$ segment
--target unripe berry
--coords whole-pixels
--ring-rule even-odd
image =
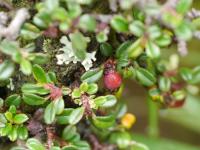
[[[105,87],[108,89],[113,91],[114,90],[120,87],[121,83],[122,83],[122,79],[120,74],[118,72],[114,71],[109,71],[111,72],[108,72],[105,74],[103,79]]]

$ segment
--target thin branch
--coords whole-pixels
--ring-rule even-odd
[[[190,19],[194,19],[200,17],[200,11],[195,9],[196,8],[192,8],[192,10],[187,13],[187,15]]]
[[[53,141],[55,132],[55,130],[54,132],[55,128],[51,126],[47,126],[46,128],[47,136],[47,150],[50,150],[53,145]]]
[[[0,37],[0,38],[3,37],[4,37],[10,40],[15,40],[17,38],[20,31],[21,27],[25,21],[26,20],[30,17],[30,16],[27,9],[26,8],[22,8],[18,10],[14,19],[13,19],[8,27],[6,27],[1,24]]]

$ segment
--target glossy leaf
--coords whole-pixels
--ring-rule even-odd
[[[38,65],[34,65],[33,68],[33,75],[35,79],[36,80],[40,83],[47,83],[48,79],[47,81],[47,77],[44,70]]]
[[[19,124],[21,124],[25,122],[29,119],[27,115],[25,114],[16,114],[13,119],[14,123]]]
[[[69,123],[73,125],[78,123],[82,118],[84,113],[84,108],[83,107],[79,107],[79,108],[74,109],[70,115],[69,119]]]
[[[83,15],[80,17],[79,23],[79,27],[87,31],[94,31],[96,27],[96,20],[91,16],[87,14]]]
[[[45,148],[37,139],[31,138],[27,140],[26,145],[30,150],[45,150]]]
[[[98,85],[94,83],[91,83],[91,85],[90,83],[86,92],[91,95],[96,93],[98,90]]]
[[[149,41],[146,46],[146,51],[147,55],[151,58],[156,58],[160,57],[160,49],[157,45],[150,41]]]
[[[27,59],[22,59],[20,63],[20,68],[22,72],[26,75],[30,75],[32,71],[32,66],[30,62],[31,61],[25,60]]]
[[[64,109],[64,102],[63,98],[61,98],[54,101],[54,106],[56,110],[56,114],[58,114],[58,115],[62,113]]]
[[[102,43],[100,46],[100,50],[103,55],[107,57],[112,55],[113,51],[112,46],[108,43]]]
[[[18,127],[17,132],[19,139],[23,140],[27,139],[28,135],[28,131],[26,127],[22,126],[23,127]]]
[[[15,105],[17,107],[20,105],[21,101],[21,97],[17,94],[12,94],[14,95],[10,95],[10,96],[6,98],[5,103],[7,106]]]
[[[55,107],[53,102],[52,102],[49,104],[48,105],[45,110],[44,115],[44,119],[47,124],[51,124],[54,120],[56,115],[56,107]]]
[[[14,72],[14,68],[15,68],[13,63],[11,61],[7,60],[4,61],[4,62],[0,64],[0,80],[5,80],[9,78],[13,73]]]
[[[34,94],[25,93],[24,92],[23,97],[24,102],[28,104],[29,105],[40,105],[45,103],[47,101],[45,99],[41,97]]]
[[[97,81],[101,78],[103,74],[103,70],[101,69],[97,69],[93,70],[90,70],[84,73],[81,77],[81,81],[91,83],[93,83]]]
[[[42,85],[27,83],[23,85],[21,89],[23,93],[30,94],[34,94],[45,95],[49,93],[49,90],[44,88]]]
[[[142,68],[138,68],[136,71],[136,74],[137,78],[140,82],[142,84],[145,86],[152,86],[156,83],[156,79],[152,73],[147,70]]]
[[[112,29],[113,27],[116,31],[121,32],[127,32],[128,30],[128,23],[126,19],[122,16],[118,15],[117,15],[113,17],[110,23],[111,23]]]
[[[111,127],[115,124],[115,120],[114,116],[110,115],[111,116],[96,116],[92,118],[92,123],[98,128],[102,129]]]

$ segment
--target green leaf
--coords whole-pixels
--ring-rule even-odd
[[[85,92],[87,91],[89,86],[87,82],[83,82],[80,86],[80,90],[82,92],[80,93]]]
[[[82,141],[78,140],[80,141],[73,142],[71,145],[63,147],[62,150],[91,150],[90,146],[86,141]]]
[[[186,13],[189,9],[192,3],[192,0],[179,0],[176,5],[176,10],[177,12],[182,14]]]
[[[115,96],[111,95],[106,95],[108,96],[100,96],[94,99],[94,103],[95,103],[97,107],[105,107],[105,108],[114,106],[115,105],[117,101]]]
[[[192,70],[188,68],[181,68],[180,70],[180,74],[184,81],[185,80],[187,82],[188,82],[192,81],[193,77]]]
[[[107,101],[100,106],[105,108],[109,107],[113,107],[117,102],[117,100],[115,96],[113,95],[108,95],[104,97],[107,99],[105,100]]]
[[[83,107],[79,107],[79,108],[74,109],[70,115],[69,118],[69,123],[73,125],[78,123],[82,118],[84,113],[84,108]]]
[[[19,139],[23,140],[27,139],[28,135],[28,131],[26,127],[22,126],[20,127],[18,127],[17,132]]]
[[[44,88],[42,85],[27,83],[23,85],[21,89],[23,93],[30,94],[36,94],[45,95],[49,93],[49,90]]]
[[[147,32],[149,33],[149,37],[152,41],[153,40],[161,36],[161,31],[160,27],[156,25],[153,25],[147,28],[148,31]]]
[[[108,39],[108,37],[106,33],[102,31],[103,32],[99,32],[96,36],[97,41],[100,43],[106,42]]]
[[[48,62],[49,60],[49,55],[42,53],[32,53],[28,55],[30,56],[27,58],[33,62],[33,64],[44,64]]]
[[[186,95],[185,91],[181,90],[177,90],[179,91],[174,91],[172,94],[173,98],[176,100],[181,100],[185,99]]]
[[[70,37],[72,44],[73,49],[75,54],[80,60],[84,60],[86,56],[86,51],[88,40],[87,38],[83,36],[80,32],[76,32],[72,34],[70,34]]]
[[[96,93],[98,90],[98,85],[94,83],[91,83],[91,85],[90,83],[86,92],[91,95]]]
[[[128,22],[124,17],[120,15],[117,15],[113,17],[110,23],[112,27],[113,28],[117,31],[120,32],[127,32],[128,30]]]
[[[77,134],[76,127],[72,125],[67,125],[69,126],[65,127],[62,133],[62,138],[65,140],[70,142],[72,138],[73,139]]]
[[[159,37],[155,40],[155,42],[158,46],[163,47],[168,46],[171,42],[172,40],[170,35],[168,34],[170,33],[165,32],[167,33],[164,33]]]
[[[13,126],[12,129],[8,134],[8,136],[11,141],[15,141],[17,138],[17,127],[15,126]]]
[[[117,48],[116,53],[116,57],[119,58],[121,56],[127,55],[127,51],[128,47],[132,44],[132,41],[127,41],[123,43]]]
[[[94,18],[91,16],[87,14],[85,14],[81,16],[79,22],[79,27],[87,31],[95,31],[96,27],[96,22],[95,18]]]
[[[107,57],[112,55],[113,51],[113,50],[112,46],[108,43],[102,43],[100,46],[100,50],[103,55]]]
[[[95,102],[96,107],[101,107],[107,100],[105,96],[98,96],[100,97],[96,97],[94,100],[94,104]]]
[[[4,101],[1,97],[0,100],[0,110],[4,105]]]
[[[53,146],[53,148],[52,146],[50,150],[61,150],[61,148],[57,146]]]
[[[139,142],[134,141],[134,143],[131,147],[131,150],[150,150],[147,146],[142,143],[137,143]]]
[[[25,23],[22,28],[20,32],[20,35],[26,40],[33,40],[37,38],[40,34],[40,31],[37,27],[30,23]]]
[[[48,72],[48,76],[51,82],[56,83],[57,83],[57,81],[56,74],[53,72]]]
[[[36,14],[33,19],[34,24],[38,26],[39,27],[43,28],[47,28],[49,25],[51,21],[51,16],[48,12],[44,11],[43,12]]]
[[[194,68],[192,72],[193,77],[191,82],[194,84],[196,84],[200,82],[200,66],[198,66]]]
[[[23,97],[24,102],[28,104],[29,105],[40,105],[45,103],[46,101],[47,100],[43,98],[34,94],[25,93],[24,92]]]
[[[30,62],[31,61],[25,60],[27,59],[22,59],[20,63],[20,68],[22,72],[26,75],[30,75],[32,71],[32,66]]]
[[[44,114],[44,119],[46,123],[46,124],[50,124],[53,123],[54,119],[55,121],[56,112],[56,108],[53,102],[51,102],[46,108]]]
[[[120,101],[119,103],[118,101],[115,111],[116,118],[120,118],[125,115],[125,114],[127,111],[127,106],[125,102]]]
[[[33,150],[45,150],[45,148],[37,139],[31,138],[27,140],[26,145],[28,148],[28,149]]]
[[[6,119],[10,122],[13,122],[13,114],[9,111],[8,110],[5,114]]]
[[[108,116],[96,116],[92,117],[92,122],[94,125],[96,127],[100,129],[103,129],[112,127],[115,123],[115,117],[112,115]]]
[[[96,82],[101,78],[103,74],[103,70],[101,69],[97,69],[93,70],[90,70],[84,73],[81,77],[81,81],[83,82],[92,83]]]
[[[61,115],[57,116],[56,115],[56,120],[58,124],[68,124],[69,123],[69,119],[70,115],[73,111],[75,109],[69,108],[65,108],[62,113]]]
[[[17,124],[23,124],[25,122],[29,119],[27,115],[25,114],[16,114],[13,119],[13,122]]]
[[[47,83],[48,82],[47,77],[44,70],[38,65],[34,65],[33,68],[33,75],[36,80],[40,83]]]
[[[62,113],[64,109],[64,102],[63,98],[61,98],[54,101],[54,106],[56,110],[56,114],[58,115]]]
[[[146,46],[146,51],[147,55],[151,58],[159,58],[160,56],[160,49],[157,45],[150,41],[149,40]]]
[[[57,7],[59,8],[54,9],[54,11],[52,15],[52,19],[55,20],[62,22],[62,23],[65,22],[65,23],[69,22],[68,16],[68,12],[66,11],[67,10],[61,7]]]
[[[8,111],[12,113],[12,114],[16,114],[17,110],[15,106],[13,105],[10,106]]]
[[[67,87],[64,87],[63,85],[62,90],[62,94],[65,95],[69,95],[71,93],[71,89]]]
[[[181,39],[184,40],[188,40],[192,38],[192,33],[191,24],[187,22],[184,22],[180,24],[175,30],[176,36]]]
[[[15,105],[17,108],[19,106],[21,102],[21,98],[20,95],[16,94],[12,94],[14,95],[10,95],[10,96],[6,98],[5,103],[7,106]]]
[[[14,63],[8,60],[5,60],[4,62],[0,64],[0,80],[6,80],[7,79],[13,74],[15,67],[14,68]]]
[[[12,124],[11,123],[7,123],[5,127],[3,128],[2,128],[1,132],[1,136],[4,136],[9,135],[9,134],[12,130]]]
[[[75,88],[72,93],[72,97],[73,99],[78,98],[82,97],[81,96],[81,92],[80,89],[76,88]]]
[[[51,12],[52,11],[59,6],[59,0],[46,0],[45,2],[45,6],[47,10]]]
[[[18,146],[14,147],[12,147],[11,150],[28,150],[24,147]]]
[[[131,143],[132,137],[131,139],[131,135],[127,132],[118,131],[111,133],[111,135],[109,139],[109,142],[113,144],[117,144],[117,145],[120,149],[124,149],[128,148]]]
[[[137,78],[140,82],[142,84],[145,86],[152,86],[156,83],[156,79],[152,73],[147,70],[142,68],[138,68],[136,71],[136,74]]]
[[[3,52],[3,53],[11,56],[15,55],[18,51],[18,46],[16,42],[10,41],[6,39],[4,40],[0,43],[0,51]]]
[[[1,114],[0,112],[0,128],[5,127],[5,126],[7,122],[6,118],[5,118],[4,114]]]
[[[141,39],[139,39],[137,40],[129,46],[127,52],[128,50],[128,56],[131,58],[136,58],[143,53],[144,49],[141,45]]]
[[[144,25],[141,21],[137,20],[135,21],[134,21],[129,25],[129,29],[132,33],[138,37],[141,37],[144,33],[144,28],[145,30]]]
[[[159,83],[159,87],[161,91],[166,92],[170,90],[171,86],[171,82],[169,78],[165,77],[160,77],[159,81],[158,85]]]

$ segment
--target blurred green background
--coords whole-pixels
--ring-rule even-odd
[[[182,108],[175,109],[159,110],[159,124],[160,134],[159,138],[151,138],[147,136],[148,115],[147,100],[146,94],[144,89],[139,85],[133,81],[126,81],[125,85],[125,90],[123,94],[123,98],[128,104],[128,111],[132,113],[137,117],[137,121],[132,129],[133,133],[133,137],[138,141],[142,142],[149,146],[151,150],[200,150],[200,95],[199,91],[197,96],[193,96],[189,95],[186,102]],[[191,40],[193,41],[188,42],[188,48],[189,52],[187,56],[180,58],[180,66],[187,66],[192,67],[200,65],[200,41],[196,39]],[[172,47],[168,49],[162,50],[162,54],[167,60],[170,54],[176,53],[176,47]],[[194,4],[193,7],[200,9],[200,0],[194,0]]]

